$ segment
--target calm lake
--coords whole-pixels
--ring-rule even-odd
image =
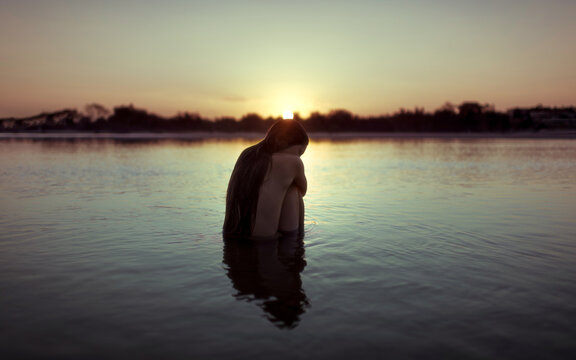
[[[576,357],[576,140],[447,138],[352,139],[335,141],[313,139],[304,156],[308,182],[304,241],[286,240],[256,244],[224,244],[221,234],[228,178],[239,153],[257,139],[158,140],[114,139],[0,139],[0,354],[2,358],[81,359],[398,359],[421,358],[454,359],[567,359]]]

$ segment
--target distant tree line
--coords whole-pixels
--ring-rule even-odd
[[[333,110],[327,113],[313,112],[305,119],[298,114],[294,114],[295,121],[300,121],[309,132],[499,132],[537,130],[545,128],[576,128],[576,112],[574,107],[564,108],[546,108],[541,106],[529,109],[513,109],[505,113],[496,111],[493,106],[476,102],[465,102],[457,106],[447,102],[435,111],[429,112],[417,107],[412,110],[402,109],[390,115],[369,116],[361,117],[343,109]],[[0,131],[8,132],[19,131],[69,131],[94,132],[265,132],[271,124],[280,119],[272,117],[264,118],[255,113],[246,114],[239,119],[228,117],[207,120],[196,113],[183,112],[169,118],[159,116],[133,106],[118,106],[111,111],[99,104],[91,104],[86,106],[83,113],[73,109],[67,109],[51,113],[44,113],[25,118],[0,119]]]

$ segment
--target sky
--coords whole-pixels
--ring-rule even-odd
[[[335,109],[346,109],[361,116],[390,114],[401,108],[423,107],[431,112],[448,101],[457,105],[465,101],[476,101],[493,105],[503,111],[514,106],[576,106],[576,0],[403,0],[306,1],[222,0],[0,0],[0,118],[30,116],[41,112],[72,108],[82,111],[86,104],[98,103],[110,108],[129,104],[163,116],[172,116],[182,112],[196,112],[205,117],[241,116],[248,113],[277,116],[286,111],[296,111],[305,117],[312,111],[326,112]]]

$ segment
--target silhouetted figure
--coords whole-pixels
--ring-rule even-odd
[[[238,300],[243,300],[249,302],[255,301],[257,305],[264,310],[266,318],[280,328],[292,329],[296,327],[309,304],[303,289],[300,273],[306,265],[302,237],[296,236],[284,236],[277,240],[265,241],[256,241],[232,239],[224,241],[224,262],[227,266],[227,276],[231,279],[233,287],[238,291],[233,296]]]
[[[262,141],[244,150],[239,157],[233,170],[228,186],[226,202],[226,213],[223,228],[224,238],[239,238],[268,239],[278,237],[279,234],[292,234],[303,233],[304,206],[302,198],[307,190],[307,182],[302,161],[300,157],[305,151],[309,141],[307,133],[299,122],[292,120],[280,120],[273,124]]]

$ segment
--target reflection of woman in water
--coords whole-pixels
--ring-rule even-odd
[[[307,184],[303,164],[300,157],[304,152],[308,144],[309,139],[301,124],[293,120],[282,120],[277,122],[269,129],[265,138],[258,143],[244,150],[238,158],[229,182],[226,201],[226,212],[223,230],[224,238],[251,238],[255,239],[274,238],[281,234],[292,234],[303,233],[304,207],[302,197],[306,194]]]
[[[308,301],[303,289],[300,274],[305,266],[303,241],[301,237],[293,236],[284,236],[276,241],[225,241],[224,250],[224,262],[227,267],[227,275],[232,281],[232,285],[237,292],[233,295],[237,300],[254,301],[264,310],[266,317],[279,328],[291,329],[298,325],[300,318],[308,305]]]

